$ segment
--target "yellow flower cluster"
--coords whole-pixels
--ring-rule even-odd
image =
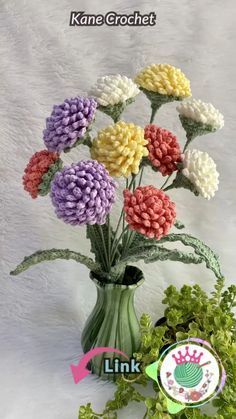
[[[117,177],[122,176],[127,177],[133,174],[138,174],[140,162],[143,157],[148,155],[148,150],[146,146],[149,142],[144,139],[144,131],[141,127],[137,126],[132,123],[127,123],[120,121],[117,123],[99,131],[97,137],[93,142],[91,149],[91,157],[104,164],[110,175]]]
[[[174,67],[168,64],[153,64],[143,69],[135,78],[135,82],[141,87],[149,91],[165,95],[179,97],[183,98],[191,96],[190,81],[186,77],[181,70]]]

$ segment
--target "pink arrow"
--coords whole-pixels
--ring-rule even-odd
[[[75,365],[71,364],[70,366],[74,380],[75,384],[76,384],[83,379],[89,374],[91,373],[86,367],[89,361],[94,357],[102,353],[107,352],[114,352],[124,356],[127,360],[128,359],[130,358],[123,352],[117,349],[109,347],[99,347],[91,350],[85,354],[78,364],[79,365]]]

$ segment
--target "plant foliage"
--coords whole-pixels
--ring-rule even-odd
[[[213,401],[215,412],[212,416],[206,415],[199,409],[187,409],[173,416],[177,419],[202,419],[206,418],[225,419],[236,419],[236,406],[235,402],[236,386],[236,320],[233,313],[236,306],[236,286],[232,285],[228,289],[224,289],[224,279],[218,279],[210,297],[197,285],[192,287],[185,285],[178,291],[174,286],[170,286],[166,289],[163,303],[167,306],[164,313],[165,317],[164,324],[155,328],[149,315],[143,314],[140,321],[141,333],[141,346],[139,352],[134,355],[138,361],[142,361],[143,373],[135,379],[129,381],[121,377],[116,383],[116,389],[113,400],[107,402],[103,412],[99,414],[95,413],[90,404],[80,407],[78,419],[94,419],[102,417],[104,419],[117,418],[117,412],[135,400],[145,410],[145,414],[137,417],[137,419],[147,418],[158,419],[167,419],[171,417],[167,410],[166,401],[155,382],[151,380],[144,372],[144,367],[157,360],[160,352],[164,345],[192,337],[198,337],[209,341],[221,359],[226,370],[227,376],[226,384],[222,392]],[[150,380],[153,392],[147,396],[143,394],[143,387],[146,387]]]

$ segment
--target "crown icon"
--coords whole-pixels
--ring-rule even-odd
[[[172,355],[173,359],[174,358],[177,365],[181,365],[189,362],[195,364],[200,364],[201,356],[202,358],[203,354],[202,351],[198,356],[197,354],[197,350],[194,350],[192,354],[190,354],[188,345],[187,347],[186,345],[185,350],[186,352],[184,356],[181,351],[178,351],[179,357],[175,356],[177,355]]]

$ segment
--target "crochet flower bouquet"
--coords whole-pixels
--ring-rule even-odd
[[[148,66],[136,75],[135,82],[125,76],[117,75],[103,77],[98,80],[88,97],[76,97],[54,106],[50,117],[46,119],[46,128],[42,134],[46,149],[35,153],[31,158],[25,170],[23,178],[24,189],[34,198],[48,194],[59,219],[78,228],[85,225],[94,259],[68,249],[54,249],[39,251],[29,256],[11,273],[16,275],[37,263],[57,259],[72,259],[87,266],[97,289],[97,302],[82,334],[82,345],[85,352],[94,347],[115,347],[130,356],[138,349],[140,341],[139,326],[133,304],[134,291],[143,281],[143,273],[131,264],[143,259],[145,263],[169,260],[198,264],[204,262],[218,278],[222,277],[217,257],[211,249],[198,239],[190,235],[170,232],[172,228],[183,229],[183,224],[176,220],[176,205],[165,192],[174,188],[187,188],[196,195],[210,200],[218,188],[218,174],[215,163],[207,153],[196,149],[188,149],[196,136],[214,132],[224,126],[223,116],[214,107],[199,100],[191,99],[190,82],[180,70],[170,65],[161,65]],[[187,142],[182,146],[174,134],[165,129],[153,124],[157,110],[163,105],[173,101],[179,101],[178,110],[181,123],[186,132]],[[127,106],[133,102],[141,90],[151,103],[151,122],[144,128],[121,120],[121,115]],[[78,160],[70,166],[63,166],[62,155],[81,145],[87,146],[91,156],[88,160]],[[124,203],[116,226],[110,219],[110,213],[115,202],[118,185],[116,178],[121,178],[120,185],[123,189]],[[101,130],[94,136],[90,133],[98,109],[111,117],[114,123]],[[90,367],[97,375],[104,376],[102,357],[118,356],[110,352],[94,358]],[[144,169],[148,167],[153,169],[153,185],[142,184]],[[167,247],[169,242],[176,242],[192,248],[191,252]],[[162,177],[166,178],[164,185],[160,186]],[[127,185],[122,187],[122,177]]]

